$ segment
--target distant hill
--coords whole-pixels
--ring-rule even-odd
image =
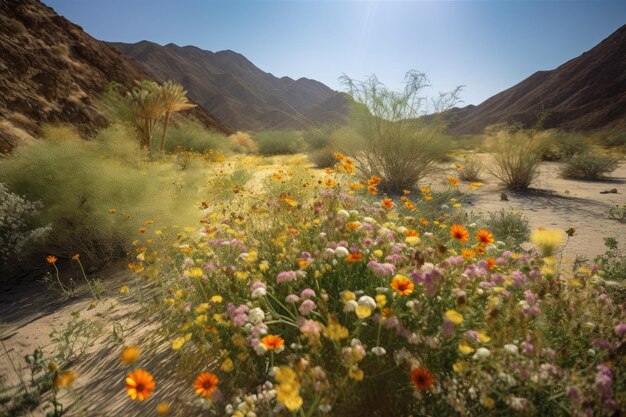
[[[52,122],[67,122],[77,125],[83,133],[89,133],[105,125],[106,121],[96,108],[94,99],[105,90],[111,81],[116,81],[129,88],[136,80],[153,79],[142,68],[126,59],[115,49],[91,37],[78,26],[56,14],[54,10],[35,0],[0,0],[0,151],[9,150],[19,143],[31,140],[37,135],[41,124]],[[207,126],[226,132],[231,132],[218,119],[202,108],[195,108],[191,113]]]
[[[336,120],[337,115],[333,111],[342,111],[342,106],[338,102],[344,97],[320,82],[306,78],[294,79],[287,77],[278,78],[261,70],[241,54],[229,50],[214,52],[203,50],[194,46],[179,46],[171,43],[163,46],[147,41],[142,41],[134,44],[120,43],[109,43],[128,57],[137,61],[145,70],[159,79],[171,79],[183,85],[189,92],[189,96],[215,115],[227,125],[235,129],[248,130],[273,129],[303,127],[310,123],[319,123]],[[326,109],[326,117],[322,116],[322,108]]]
[[[526,125],[536,123],[539,112],[548,112],[548,118],[543,126],[561,128],[567,130],[592,130],[626,125],[626,24],[606,39],[590,50],[553,70],[537,72],[518,84],[488,99],[479,105],[453,109],[448,112],[451,131],[461,134],[470,134],[479,133],[488,125],[503,122],[520,122]]]

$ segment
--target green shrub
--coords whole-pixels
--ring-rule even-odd
[[[460,164],[461,166],[458,171],[460,179],[473,182],[481,180],[481,172],[483,169],[483,165],[479,158],[475,155],[471,155],[464,158]]]
[[[174,152],[180,150],[204,153],[211,151],[222,151],[228,147],[229,141],[227,137],[220,133],[208,130],[200,123],[194,120],[185,119],[181,119],[174,125],[169,128],[168,139],[165,145],[165,149],[169,152]]]
[[[46,140],[56,142],[60,142],[68,140],[82,140],[75,126],[68,124],[59,124],[57,125],[47,124],[42,126],[41,133],[42,138]]]
[[[159,227],[187,222],[193,223],[197,215],[198,187],[206,172],[202,169],[180,171],[172,162],[146,163],[133,136],[120,137],[130,131],[122,125],[115,125],[102,131],[93,141],[66,141],[60,142],[38,141],[28,146],[18,148],[9,156],[0,162],[0,182],[5,183],[10,191],[33,201],[41,201],[44,208],[36,219],[37,223],[33,227],[51,226],[49,237],[42,245],[41,249],[44,253],[67,259],[78,252],[86,264],[101,264],[126,253],[145,221],[158,218],[162,223]],[[37,264],[43,263],[41,259],[36,259]]]
[[[602,146],[609,149],[616,148],[621,148],[626,149],[626,132],[610,132],[601,142]]]
[[[337,163],[337,159],[334,155],[334,151],[328,148],[323,148],[308,153],[308,159],[319,168],[323,168],[332,167]]]
[[[255,134],[254,139],[257,145],[259,153],[263,155],[295,154],[302,150],[302,139],[299,133],[295,131],[263,131]]]
[[[559,161],[566,160],[577,154],[585,152],[589,149],[589,141],[587,137],[581,134],[575,133],[568,133],[550,130],[539,133],[539,137],[545,141],[545,146],[542,158],[545,161]]]
[[[331,133],[323,130],[310,130],[302,132],[304,142],[309,150],[320,150],[329,146],[331,142]]]
[[[605,176],[605,174],[612,172],[618,167],[618,161],[607,155],[588,153],[582,153],[574,156],[568,160],[561,170],[561,175],[563,178],[572,179],[595,180],[600,179]]]
[[[389,193],[400,194],[405,189],[411,189],[427,175],[438,171],[437,162],[445,159],[449,148],[448,142],[443,139],[444,120],[437,117],[426,120],[422,117],[430,110],[421,105],[428,102],[419,95],[428,84],[426,75],[412,71],[406,74],[404,91],[396,92],[389,90],[374,76],[363,82],[355,81],[344,75],[342,79],[354,99],[349,121],[354,133],[349,140],[340,138],[341,151],[355,160],[357,168],[366,177],[377,176],[382,179],[379,186],[381,190]],[[451,93],[441,96],[430,111],[440,112],[452,106],[456,101],[458,89]]]
[[[529,188],[539,175],[540,171],[540,166],[546,146],[545,140],[534,131],[512,128],[510,129],[503,129],[491,134],[492,150],[494,154],[495,164],[490,170],[491,174],[503,183],[507,188],[515,190],[523,190]]]
[[[496,240],[503,241],[512,246],[517,247],[523,243],[528,241],[530,237],[530,229],[528,221],[522,212],[514,211],[509,211],[503,209],[493,212],[489,212],[485,220],[485,226],[493,235]]]

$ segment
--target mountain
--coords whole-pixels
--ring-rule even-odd
[[[38,135],[40,126],[45,123],[66,122],[77,125],[83,134],[88,134],[106,125],[106,121],[97,109],[94,99],[105,90],[111,81],[116,81],[127,87],[133,86],[135,81],[153,78],[139,66],[127,60],[115,49],[91,37],[78,26],[56,14],[54,10],[35,0],[0,0],[0,151],[8,151],[17,144],[31,140]],[[202,108],[196,108],[190,113],[206,125],[224,132],[231,132],[219,120]]]
[[[553,70],[537,72],[518,84],[488,99],[479,105],[453,109],[448,113],[451,131],[461,134],[471,134],[480,133],[488,125],[503,122],[520,122],[526,125],[531,125],[536,122],[539,113],[544,112],[549,113],[543,127],[556,127],[568,130],[592,130],[626,125],[626,24],[590,50]]]
[[[305,78],[295,80],[288,77],[278,78],[261,70],[241,54],[228,50],[214,52],[203,50],[194,46],[179,46],[171,43],[163,46],[147,41],[142,41],[134,44],[122,43],[108,43],[121,51],[126,56],[139,62],[145,70],[159,79],[171,79],[183,85],[189,92],[189,96],[217,116],[226,124],[236,129],[246,130],[275,129],[298,126],[303,127],[313,121],[306,118],[306,114],[313,111],[338,94],[327,86],[317,81]]]

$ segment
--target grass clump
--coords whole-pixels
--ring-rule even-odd
[[[484,221],[486,228],[490,230],[496,239],[504,242],[513,247],[519,247],[522,243],[527,242],[530,238],[530,231],[529,222],[522,212],[510,210],[501,209],[498,211],[490,212]]]
[[[231,150],[238,153],[247,153],[245,154],[253,153],[257,153],[258,149],[256,144],[252,138],[248,133],[238,131],[228,137]]]
[[[197,121],[188,119],[182,119],[173,124],[169,129],[168,140],[165,144],[165,150],[169,152],[186,151],[201,153],[224,151],[228,145],[228,138],[224,135],[214,131],[210,131]]]
[[[541,139],[545,141],[544,151],[542,157],[543,161],[565,161],[577,154],[578,154],[588,151],[590,146],[587,136],[579,133],[568,133],[550,129],[537,134]]]
[[[460,164],[461,166],[458,170],[458,174],[460,179],[466,181],[470,181],[475,182],[481,180],[481,173],[484,167],[482,162],[476,155],[471,155],[464,158]]]
[[[342,152],[354,159],[360,172],[367,177],[377,176],[381,178],[380,187],[385,192],[399,194],[405,189],[411,189],[427,175],[437,171],[436,163],[444,159],[450,146],[442,139],[444,123],[438,116],[427,121],[420,117],[431,111],[440,112],[450,107],[457,101],[458,89],[440,97],[432,108],[426,108],[427,99],[419,95],[428,84],[428,80],[425,74],[411,71],[406,74],[404,91],[398,92],[388,90],[374,75],[362,82],[353,80],[346,76],[342,78],[355,102],[351,109],[350,124],[354,134],[339,138],[340,147]]]
[[[546,147],[546,141],[533,130],[526,130],[515,127],[502,128],[495,131],[489,131],[487,134],[492,146],[491,146],[495,161],[495,165],[490,171],[496,178],[508,188],[514,190],[524,190],[529,188],[538,177],[540,173],[540,167]]]
[[[260,154],[266,156],[286,154],[294,154],[300,152],[303,148],[301,135],[295,131],[265,131],[261,132],[258,132],[253,136]]]
[[[617,168],[619,164],[617,160],[610,156],[606,155],[589,152],[575,155],[569,159],[561,169],[561,177],[568,179],[591,180],[598,180],[603,178],[607,174],[612,172]]]

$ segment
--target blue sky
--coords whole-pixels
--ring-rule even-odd
[[[368,2],[364,1],[293,1],[125,0],[90,1],[84,0],[44,0],[45,3],[98,39],[111,41],[134,42],[146,39],[161,44],[193,45],[212,51],[230,49],[243,54],[261,69],[277,76],[304,77],[316,79],[337,90],[343,89],[337,79],[344,73],[357,80],[374,73],[388,86],[398,89],[407,70],[414,69],[427,73],[432,85],[431,94],[450,90],[458,85],[466,85],[462,98],[465,104],[476,104],[517,83],[536,71],[552,69],[589,49],[626,23],[626,1],[397,1]]]

